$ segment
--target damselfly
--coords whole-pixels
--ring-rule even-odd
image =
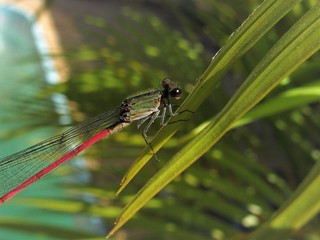
[[[99,140],[109,135],[117,132],[121,130],[132,122],[139,120],[138,126],[147,121],[146,126],[142,132],[143,137],[152,150],[153,150],[147,139],[146,133],[156,118],[160,115],[160,124],[164,126],[165,122],[166,110],[172,116],[174,115],[170,101],[170,98],[177,99],[181,97],[181,89],[169,79],[162,80],[162,89],[148,91],[125,99],[120,106],[113,110],[101,114],[92,119],[70,129],[61,134],[43,141],[26,149],[4,158],[0,159],[0,205],[30,184],[36,181],[63,163],[72,158]]]

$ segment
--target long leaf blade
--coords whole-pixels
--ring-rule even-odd
[[[214,88],[218,83],[222,75],[232,67],[234,63],[258,41],[262,36],[294,7],[296,3],[300,2],[302,0],[270,0],[268,1],[264,1],[232,35],[226,44],[216,55],[206,70],[200,78],[191,94],[187,98],[178,110],[179,111],[187,110],[196,111],[201,104],[212,92]],[[152,157],[152,153],[148,147],[147,147],[129,169],[121,181],[121,185],[116,194],[117,196],[141,169]],[[151,143],[155,151],[157,151],[174,135],[177,130],[181,128],[182,124],[178,122],[175,124],[161,128],[155,136]],[[178,121],[186,117],[178,115],[171,121]]]
[[[114,227],[107,236],[110,236],[125,223],[154,196],[172,180],[193,163],[209,149],[231,128],[233,124],[262,99],[285,77],[291,73],[310,57],[320,49],[320,3],[306,13],[276,44],[256,67],[241,87],[231,99],[226,106],[211,123],[180,151],[152,178],[146,184],[136,195],[132,201],[126,205],[116,223]]]

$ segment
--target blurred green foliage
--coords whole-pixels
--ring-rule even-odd
[[[200,162],[191,168],[160,194],[157,207],[148,207],[130,223],[128,228],[140,233],[136,238],[176,239],[181,237],[193,239],[203,239],[210,238],[219,239],[238,233],[244,234],[254,228],[271,214],[277,207],[281,205],[301,181],[317,158],[316,150],[317,142],[312,129],[317,127],[315,113],[318,104],[306,105],[301,97],[302,107],[289,109],[274,114],[270,113],[262,120],[232,131],[219,143],[211,153],[206,154]],[[99,113],[104,103],[111,107],[115,102],[120,103],[126,94],[152,87],[156,87],[160,79],[169,76],[178,81],[186,93],[192,89],[192,84],[205,68],[211,57],[214,49],[218,50],[232,33],[257,5],[247,2],[235,5],[233,1],[190,1],[186,4],[168,1],[164,4],[154,2],[154,8],[159,7],[155,14],[151,12],[124,8],[123,15],[119,20],[121,28],[108,25],[104,20],[93,16],[86,16],[84,21],[95,27],[90,30],[93,44],[81,46],[70,58],[73,69],[70,81],[65,83],[66,95],[72,100],[77,102],[81,111],[91,114]],[[304,2],[292,12],[274,28],[247,54],[241,59],[227,75],[221,84],[190,120],[183,131],[187,133],[220,109],[241,82],[288,27],[302,15],[308,8]],[[312,83],[317,80],[319,58],[314,57],[281,85],[269,98],[272,103],[272,98],[297,86]],[[136,156],[139,152],[135,145],[143,145],[143,138],[128,136],[128,130],[112,138],[119,142],[123,142],[124,150],[118,145],[116,151],[113,144],[106,150],[106,143],[98,143],[104,150],[98,154],[109,162],[112,154],[119,158],[118,151],[122,151],[122,157]],[[182,143],[179,138],[171,139],[171,148],[163,149],[159,154],[161,159],[167,159]],[[139,186],[146,176],[150,176],[159,163],[152,161],[152,166],[148,165],[132,184]],[[103,180],[107,174],[104,170],[94,174]],[[93,186],[105,189],[106,183],[92,182]],[[269,109],[279,105],[281,100],[269,105]],[[311,124],[306,128],[312,128],[306,133],[305,121]],[[147,228],[146,222],[154,224]],[[307,77],[300,72],[308,72]],[[147,221],[148,217],[153,216],[152,220]],[[100,163],[109,167],[109,163]],[[123,170],[118,169],[118,175]]]
[[[233,129],[210,151],[166,188],[129,222],[116,239],[150,239],[243,239],[269,217],[279,208],[298,186],[320,156],[319,147],[319,112],[319,54],[316,54],[272,92],[261,104],[260,110],[248,114],[249,124]],[[192,91],[195,81],[205,69],[213,56],[261,1],[229,1],[192,0],[188,1],[146,1],[145,8],[132,6],[123,8],[122,14],[117,20],[117,26],[111,25],[102,18],[94,16],[84,16],[83,20],[88,26],[81,31],[87,41],[71,51],[66,50],[65,56],[71,69],[70,80],[53,88],[64,93],[73,104],[72,114],[76,122],[118,106],[127,95],[150,88],[157,87],[162,78],[169,77],[178,82],[186,95]],[[92,175],[91,184],[85,187],[69,186],[75,192],[84,192],[97,199],[94,204],[87,202],[71,211],[102,217],[108,226],[112,224],[124,204],[174,153],[197,134],[202,124],[219,112],[260,60],[279,39],[316,1],[302,1],[245,55],[234,66],[224,77],[221,82],[181,130],[159,153],[160,162],[153,161],[144,168],[116,201],[112,197],[122,176],[132,161],[141,151],[144,141],[134,126],[104,141],[100,142],[86,152],[92,157],[87,162]],[[319,216],[293,235],[291,239],[319,239]],[[54,211],[67,211],[58,206]]]
[[[313,133],[319,128],[316,120],[317,97],[304,101],[301,93],[295,100],[300,103],[290,107],[290,103],[278,98],[298,86],[317,83],[319,72],[319,57],[315,56],[306,63],[271,94],[266,100],[269,104],[262,119],[232,131],[210,152],[204,155],[200,161],[177,179],[160,194],[157,207],[147,207],[125,228],[140,232],[138,236],[130,234],[130,239],[135,238],[177,239],[182,237],[186,239],[223,239],[227,236],[248,233],[270,216],[288,197],[302,180],[318,156],[317,146],[319,142]],[[186,3],[171,2],[161,3],[154,1],[153,9],[158,8],[155,13],[127,8],[123,8],[123,15],[119,21],[121,28],[108,25],[104,20],[93,16],[86,16],[85,21],[94,27],[90,36],[94,38],[94,44],[81,47],[71,58],[74,71],[69,82],[65,83],[67,96],[78,103],[81,111],[94,114],[100,112],[102,104],[119,103],[129,93],[156,86],[160,79],[168,76],[179,82],[185,93],[191,92],[193,83],[205,68],[213,55],[257,5],[249,1],[235,5],[233,1],[190,1]],[[160,158],[165,160],[183,144],[183,135],[191,131],[201,123],[218,112],[257,63],[286,30],[309,8],[308,3],[304,2],[280,22],[244,56],[224,78],[221,84],[192,117],[178,137],[171,140],[167,147],[159,152]],[[111,155],[126,157],[134,158],[139,152],[135,145],[143,145],[143,141],[134,128],[132,128],[111,138],[122,143],[124,148],[108,143],[111,148],[106,149],[106,143],[98,143],[103,150],[99,153],[100,157],[109,161]],[[138,176],[131,185],[129,192],[133,191],[162,163],[152,162]],[[107,170],[94,174],[103,180]],[[93,181],[93,186],[100,188],[106,188],[105,181],[100,185]],[[273,112],[272,109],[284,104],[281,111]],[[303,234],[308,235],[308,231],[301,230]],[[108,167],[110,163],[100,163]],[[153,223],[149,228],[146,222]],[[123,170],[118,169],[120,175]]]

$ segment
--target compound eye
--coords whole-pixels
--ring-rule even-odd
[[[180,88],[175,88],[170,91],[170,96],[175,99],[180,99],[180,98],[182,94],[182,92]]]

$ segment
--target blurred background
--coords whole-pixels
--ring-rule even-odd
[[[185,97],[191,91],[197,79],[207,67],[213,57],[230,36],[262,1],[256,0],[238,2],[227,0],[180,0],[170,1],[148,0],[125,1],[77,0],[22,0],[18,1],[0,0],[0,157],[19,151],[96,115],[116,107],[128,96],[140,91],[160,87],[160,80],[169,76],[181,86]],[[243,239],[273,213],[290,195],[306,175],[320,154],[319,150],[320,138],[314,133],[319,131],[319,105],[317,101],[307,104],[302,100],[300,106],[278,113],[270,113],[264,118],[231,131],[196,163],[168,186],[115,235],[112,239],[232,239]],[[82,154],[30,186],[0,207],[0,239],[86,239],[103,237],[112,226],[121,209],[149,178],[182,146],[196,134],[197,127],[219,112],[258,62],[289,27],[309,9],[314,1],[304,1],[283,19],[225,75],[220,84],[185,125],[158,154],[160,161],[152,160],[116,200],[114,196],[123,175],[145,146],[145,142],[134,124],[123,131],[99,142]],[[320,74],[318,53],[270,94],[269,100],[295,87],[317,83]],[[291,239],[320,239],[319,216],[294,235]],[[148,135],[153,135],[159,127],[155,123]]]

